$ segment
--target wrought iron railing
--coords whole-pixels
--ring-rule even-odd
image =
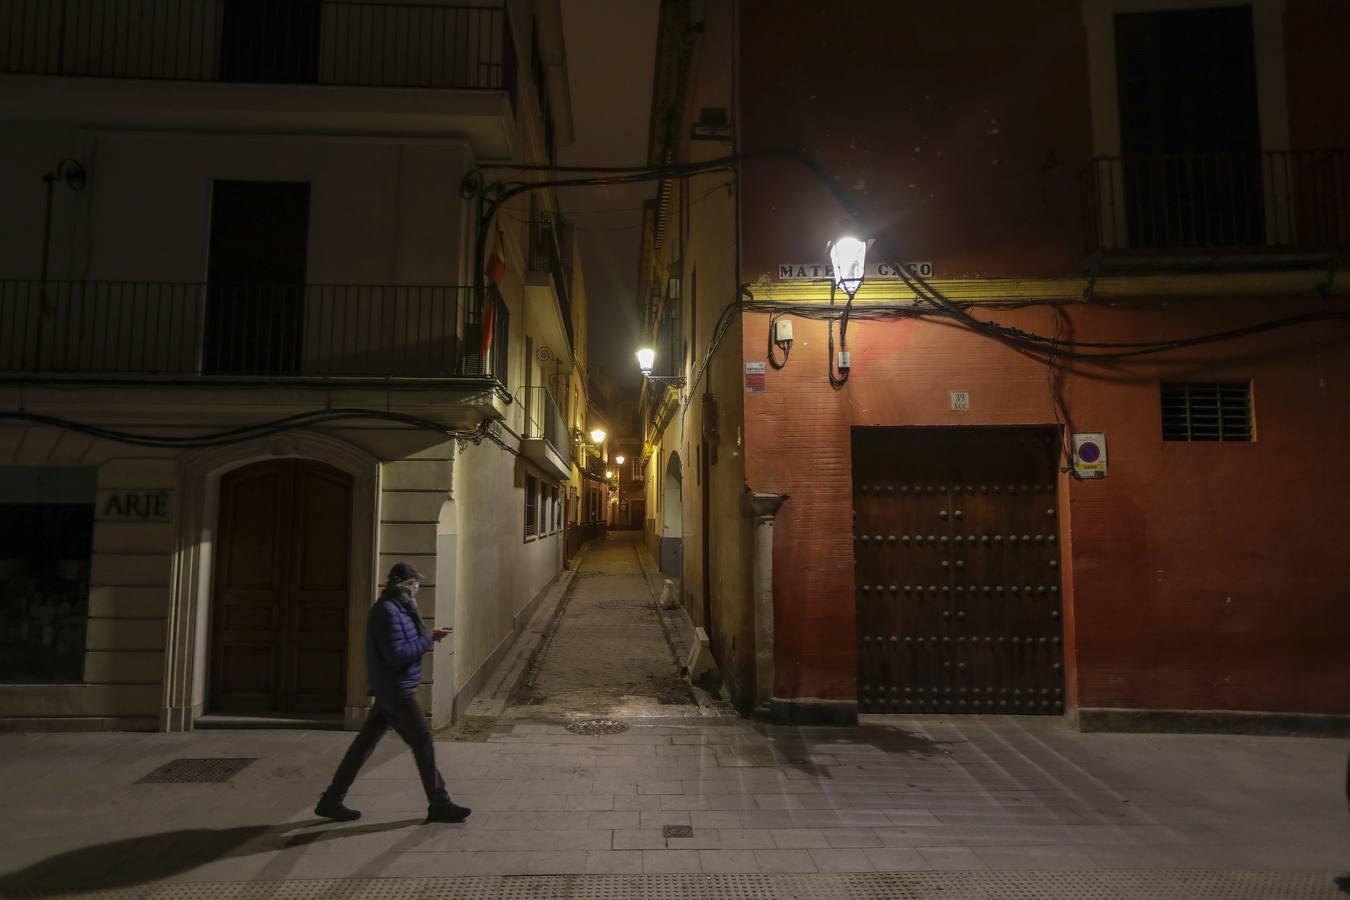
[[[549,390],[542,386],[523,388],[523,404],[525,419],[525,439],[541,439],[547,442],[569,466],[571,459],[571,440],[563,417]]]
[[[1085,247],[1088,254],[1123,250],[1302,249],[1332,249],[1350,246],[1350,153],[1343,149],[1095,158],[1081,174]]]
[[[529,267],[531,271],[548,273],[558,298],[565,325],[569,346],[574,346],[574,340],[570,298],[572,275],[572,267],[566,235],[566,223],[560,213],[542,212],[535,215],[529,223]]]
[[[487,375],[506,381],[507,312],[496,294],[489,301],[493,316],[476,311],[468,287],[450,286],[44,281],[0,280],[0,371],[12,373],[168,376],[385,377],[436,378]],[[483,320],[494,320],[487,334]]]
[[[496,7],[327,0],[0,0],[0,73],[164,80],[287,83],[413,88],[505,90],[516,100],[517,58],[506,9]]]

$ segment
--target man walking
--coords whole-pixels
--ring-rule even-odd
[[[315,815],[346,822],[359,818],[360,812],[346,807],[343,802],[359,771],[391,726],[412,751],[428,801],[427,822],[462,823],[472,810],[452,803],[436,765],[432,732],[414,694],[421,681],[421,657],[432,650],[434,644],[450,634],[450,628],[436,628],[428,635],[415,601],[422,577],[410,563],[399,563],[391,569],[385,587],[368,618],[366,648],[369,692],[375,699],[368,717],[338,767],[329,788],[324,792],[314,810]]]

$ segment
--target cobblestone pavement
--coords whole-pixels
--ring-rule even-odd
[[[1343,897],[1333,879],[1350,873],[1350,825],[1343,789],[1347,744],[1339,740],[1221,736],[1079,734],[1054,719],[867,717],[858,728],[779,728],[732,718],[672,716],[647,684],[668,685],[673,663],[641,601],[625,601],[621,560],[635,549],[614,541],[591,558],[596,578],[580,578],[527,690],[578,702],[516,705],[506,715],[438,736],[437,752],[454,798],[475,810],[463,825],[424,825],[422,796],[410,755],[392,738],[378,748],[348,799],[364,818],[345,825],[315,819],[311,808],[350,738],[341,732],[205,731],[186,734],[0,734],[0,792],[5,804],[0,852],[0,896],[53,896],[98,889],[107,897],[212,898],[687,898],[850,897],[1224,898]],[[138,783],[154,769],[180,758],[247,758],[253,761],[221,783]],[[590,736],[568,733],[563,723],[579,710],[588,714],[629,711],[622,733]],[[615,601],[623,626],[569,630]],[[618,643],[651,646],[636,657],[618,655]],[[618,659],[636,668],[616,672]]]
[[[699,710],[667,641],[639,559],[639,533],[620,533],[591,544],[581,559],[577,574],[563,601],[556,626],[505,714],[514,718],[630,717],[699,715]]]

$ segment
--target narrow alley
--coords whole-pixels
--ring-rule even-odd
[[[589,546],[560,606],[555,624],[522,682],[512,696],[506,715],[512,718],[549,719],[580,717],[615,718],[699,715],[699,711],[662,624],[640,557],[639,533],[618,532]]]

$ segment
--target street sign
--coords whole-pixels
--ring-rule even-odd
[[[1092,479],[1106,478],[1107,473],[1107,456],[1105,433],[1074,433],[1072,437],[1073,459],[1074,472],[1081,478]]]
[[[924,278],[932,278],[934,270],[932,262],[883,262],[869,262],[865,268],[865,278],[874,279],[897,280],[901,278],[900,270],[902,266],[906,271]],[[829,262],[823,263],[779,263],[776,277],[780,281],[827,281],[833,279],[833,267]]]

